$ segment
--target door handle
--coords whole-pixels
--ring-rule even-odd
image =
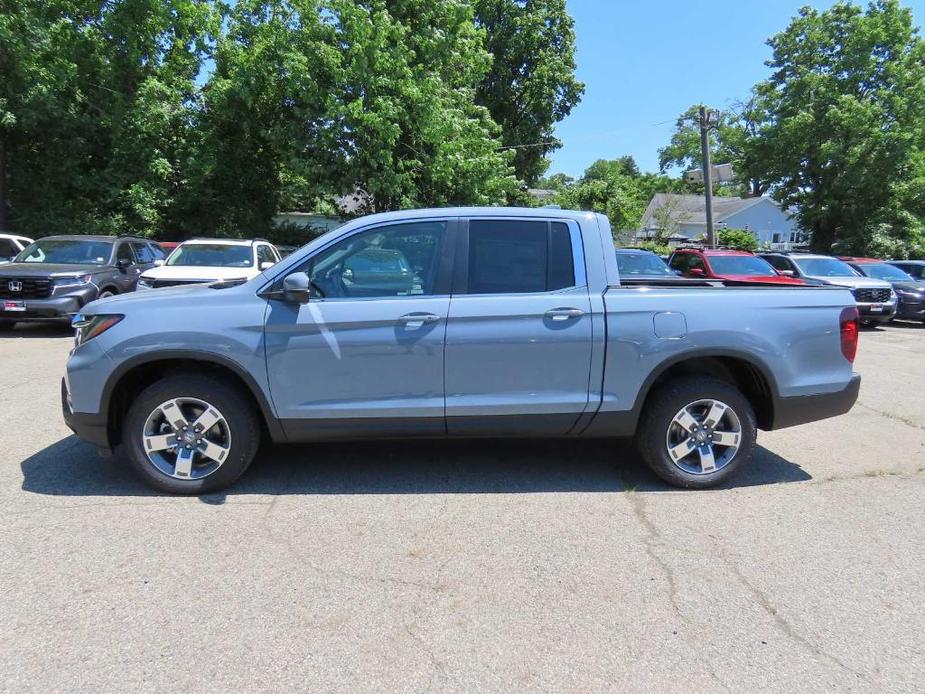
[[[398,318],[399,323],[402,323],[407,329],[417,329],[421,327],[426,323],[427,324],[438,322],[440,318],[438,315],[426,313],[409,313]]]
[[[546,318],[555,321],[563,321],[574,318],[579,318],[585,314],[582,310],[574,308],[556,308],[548,311],[544,314]]]

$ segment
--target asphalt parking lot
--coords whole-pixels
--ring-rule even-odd
[[[233,490],[200,498],[157,497],[120,465],[72,437],[60,418],[57,388],[71,340],[65,331],[32,325],[0,336],[0,684],[4,691],[376,691],[471,690],[530,691],[923,691],[925,685],[925,326],[897,324],[862,334],[857,367],[864,379],[859,403],[848,416],[759,436],[760,448],[748,471],[727,488],[708,492],[672,491],[636,462],[630,449],[603,443],[545,442],[388,443],[268,449]]]

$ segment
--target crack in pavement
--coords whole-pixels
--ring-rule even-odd
[[[627,484],[626,496],[629,500],[631,509],[635,517],[646,532],[643,538],[643,542],[647,554],[650,558],[664,573],[668,586],[668,596],[674,612],[680,621],[690,629],[695,629],[695,624],[681,610],[674,570],[658,554],[655,550],[656,544],[662,540],[660,532],[646,512],[644,498]],[[727,692],[732,692],[730,688],[716,672],[707,659],[701,659],[710,677]],[[682,633],[682,638],[697,650],[702,649],[702,644]]]
[[[778,629],[786,638],[800,645],[812,654],[825,660],[868,683],[873,683],[867,675],[852,668],[839,659],[797,632],[794,628],[781,614],[768,595],[750,582],[744,575],[736,564],[723,554],[715,538],[711,537],[714,541],[715,556],[723,562],[743,587],[749,591],[755,601],[771,618]],[[664,540],[658,528],[646,512],[645,498],[629,488],[626,493],[635,517],[646,531],[646,535],[643,540],[647,553],[665,574],[668,585],[669,599],[676,614],[683,623],[691,628],[695,626],[690,619],[685,616],[681,608],[674,571],[656,552],[656,547],[660,544],[667,547],[680,550]],[[729,691],[725,683],[707,664],[708,673],[720,684]],[[688,642],[694,644],[692,640],[685,637]],[[699,649],[703,644],[697,643]]]
[[[925,425],[918,424],[918,423],[905,417],[881,410],[868,405],[858,400],[855,404],[860,407],[883,417],[903,424],[912,428],[925,430]]]
[[[811,653],[826,660],[870,684],[874,683],[867,675],[854,669],[841,660],[810,641],[796,631],[787,619],[783,617],[768,595],[748,580],[741,571],[737,564],[731,560],[717,547],[714,539],[714,545],[717,549],[715,556],[723,562],[736,578],[752,595],[758,604],[773,620],[778,629],[789,639],[801,645]]]

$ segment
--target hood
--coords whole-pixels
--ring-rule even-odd
[[[925,293],[925,280],[921,281],[901,281],[893,282],[892,285],[895,289],[907,291],[913,291],[921,293]]]
[[[213,281],[245,278],[249,279],[260,273],[256,267],[223,267],[201,266],[171,266],[163,265],[145,271],[141,277],[147,280],[178,280],[212,282]]]
[[[73,264],[20,263],[7,263],[0,266],[0,277],[32,277],[47,278],[60,275],[78,275],[93,274],[102,270],[108,266]]]
[[[721,279],[740,282],[768,283],[775,284],[798,285],[805,285],[805,282],[800,279],[781,275],[774,276],[758,275],[760,276],[740,275],[727,275],[715,275]]]
[[[818,280],[826,284],[845,287],[852,289],[863,288],[889,288],[892,286],[888,282],[881,280],[865,277],[820,277],[812,276],[812,279]]]

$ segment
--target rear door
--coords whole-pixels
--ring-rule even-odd
[[[588,406],[592,334],[591,312],[580,233],[574,221],[531,219],[481,219],[465,222],[456,251],[456,276],[447,325],[446,348],[446,402],[447,428],[449,435],[565,435]]]

